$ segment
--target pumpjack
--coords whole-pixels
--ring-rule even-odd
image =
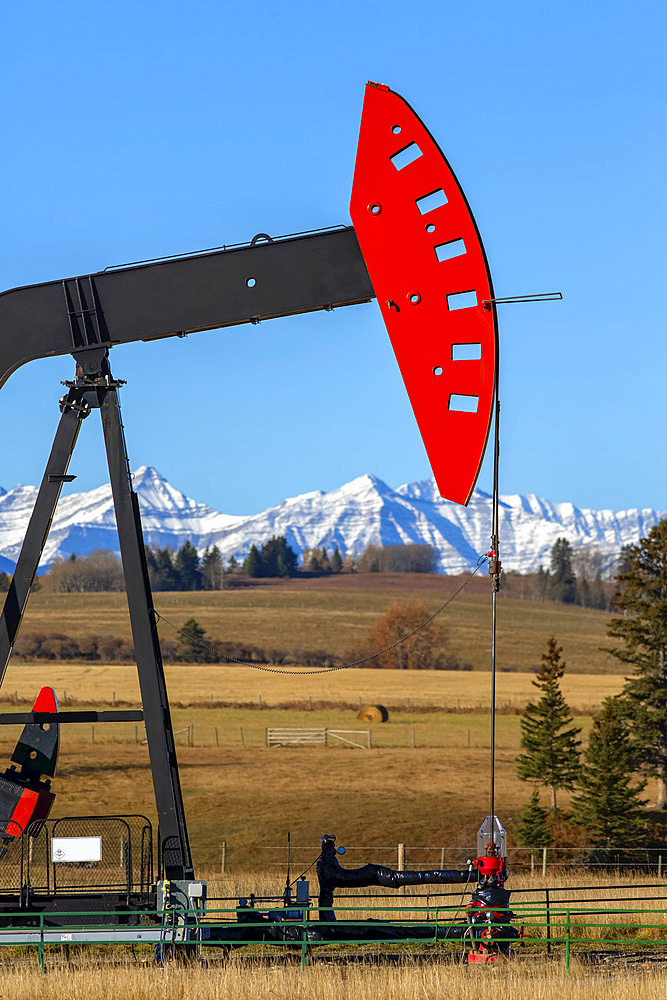
[[[152,260],[6,291],[0,295],[0,388],[18,367],[35,359],[71,353],[75,370],[60,401],[60,420],[0,620],[0,685],[4,678],[63,485],[76,478],[67,471],[82,423],[96,410],[101,417],[141,692],[141,710],[102,712],[60,712],[53,697],[42,692],[31,712],[2,714],[0,723],[26,723],[12,760],[22,766],[0,777],[0,835],[4,842],[41,834],[54,794],[41,776],[54,776],[60,723],[131,720],[145,723],[158,822],[158,899],[182,897],[200,908],[203,891],[195,878],[181,789],[172,723],[144,549],[139,502],[132,485],[118,394],[123,382],[111,374],[110,351],[119,345],[261,322],[272,318],[358,305],[377,299],[441,495],[466,506],[475,487],[496,407],[498,352],[496,300],[484,247],[468,201],[452,169],[430,132],[404,99],[385,85],[369,83],[366,89],[350,205],[352,224],[276,238],[260,232],[247,243],[189,255]],[[357,877],[336,866],[332,840],[324,839],[319,867],[321,912],[329,912],[332,889]],[[497,867],[497,852],[472,865],[462,874],[503,883],[504,862]],[[496,581],[500,571],[495,526],[491,566]],[[405,879],[376,870],[372,878],[403,884]],[[33,908],[41,905],[33,885],[25,897]],[[478,908],[489,907],[480,895]],[[45,891],[42,906],[52,901]]]

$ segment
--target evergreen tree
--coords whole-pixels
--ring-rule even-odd
[[[536,781],[551,788],[551,811],[557,812],[556,794],[558,789],[574,787],[578,771],[578,753],[580,729],[571,725],[573,721],[559,685],[566,665],[561,659],[562,647],[558,646],[556,639],[552,637],[547,642],[547,652],[541,656],[542,664],[536,680],[532,682],[543,694],[538,702],[527,705],[521,720],[521,747],[526,751],[517,758],[517,775],[521,781]]]
[[[200,583],[199,562],[199,557],[196,548],[192,545],[190,541],[186,541],[182,547],[178,550],[174,562],[174,569],[177,575],[179,589],[186,591],[198,589]]]
[[[631,552],[632,546],[628,544],[621,547],[616,562],[616,575],[620,576],[630,572],[632,568],[631,557]]]
[[[631,781],[634,768],[634,752],[631,741],[628,722],[624,707],[619,698],[609,698],[595,717],[577,783],[579,791],[573,799],[572,820],[585,829],[588,842],[594,846],[608,848],[620,845],[632,847],[639,846],[646,842],[647,825],[643,808],[644,802],[640,797],[646,785],[646,779],[632,786]]]
[[[558,538],[551,549],[551,559],[550,598],[565,603],[574,603],[576,599],[576,579],[572,567],[572,546],[565,538]]]
[[[285,536],[274,536],[263,544],[261,551],[261,571],[260,576],[279,577],[293,576],[297,573],[298,557],[288,544]]]
[[[519,815],[516,827],[516,839],[520,846],[534,849],[547,847],[551,846],[552,840],[551,834],[548,824],[548,812],[539,805],[539,789],[535,788],[525,808]]]
[[[154,590],[175,590],[179,588],[179,579],[173,563],[173,552],[167,547],[161,549],[157,548],[153,550],[147,547],[145,551],[151,584]]]
[[[611,620],[607,634],[619,640],[620,645],[608,650],[624,663],[635,667],[634,675],[628,678],[621,696],[631,724],[630,734],[641,768],[658,779],[657,809],[667,809],[667,520],[662,520],[636,545],[626,547],[625,555],[629,569],[615,578],[620,588],[612,604],[623,616]]]
[[[318,572],[321,570],[321,566],[319,554],[319,550],[317,548],[313,548],[310,552],[307,564],[307,568],[309,572]]]
[[[0,592],[7,592],[10,586],[11,580],[10,576],[4,572],[0,572]]]
[[[331,560],[331,568],[332,572],[337,573],[341,573],[343,565],[343,561],[339,551],[338,546],[336,546],[332,555]]]
[[[193,617],[186,621],[180,633],[179,640],[183,648],[183,654],[185,659],[189,662],[205,662],[208,657],[208,651],[203,647],[206,639],[205,631]]]
[[[322,570],[326,572],[331,572],[331,567],[330,560],[327,552],[326,547],[322,547],[321,552],[321,556],[320,558]]]
[[[257,577],[261,575],[262,562],[259,551],[254,543],[252,544],[248,554],[243,564],[243,572],[248,576],[253,577]]]

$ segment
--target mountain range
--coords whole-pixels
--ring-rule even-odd
[[[395,545],[406,543],[428,544],[435,549],[437,572],[456,574],[474,566],[479,555],[489,549],[491,526],[491,496],[477,490],[467,508],[442,500],[432,479],[409,483],[393,489],[373,474],[363,475],[330,492],[314,491],[290,498],[256,515],[227,515],[183,495],[152,467],[141,466],[134,474],[134,486],[139,498],[146,541],[150,546],[177,549],[188,539],[200,552],[207,546],[217,545],[226,561],[232,556],[241,561],[253,543],[259,544],[274,535],[285,535],[290,546],[300,555],[305,549],[326,547],[330,553],[337,545],[343,557],[351,551],[357,557],[368,544]],[[554,503],[531,495],[502,495],[500,503],[500,547],[504,569],[531,573],[549,565],[550,548],[558,537],[568,538],[574,550],[590,546],[601,553],[604,570],[611,572],[620,548],[643,537],[667,512],[650,509],[621,511],[580,509],[570,502]],[[57,556],[83,555],[97,548],[119,550],[109,484],[87,492],[74,493],[61,497],[45,549],[42,570]],[[0,570],[12,573],[37,493],[37,487],[18,485],[7,491],[0,489]]]

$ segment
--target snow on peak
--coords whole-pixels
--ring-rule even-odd
[[[364,474],[328,492],[317,490],[291,497],[259,514],[245,516],[222,514],[176,490],[154,467],[140,466],[132,476],[139,499],[146,542],[152,546],[179,548],[187,539],[200,550],[216,544],[225,558],[243,559],[252,544],[261,544],[273,535],[284,535],[297,553],[316,547],[359,555],[367,545],[427,544],[434,547],[438,571],[449,573],[461,572],[475,565],[478,554],[488,550],[491,527],[491,497],[476,490],[467,509],[442,499],[433,478],[405,484],[394,490],[374,474]],[[640,509],[620,512],[583,510],[568,502],[554,503],[531,494],[501,496],[501,552],[505,568],[527,572],[549,564],[550,550],[557,537],[566,537],[574,548],[593,546],[602,552],[610,569],[622,545],[635,542],[667,513]],[[118,549],[113,503],[109,484],[93,490],[65,495],[59,504],[44,555],[45,565],[56,555],[84,554],[96,548]],[[15,564],[37,493],[36,486],[16,486],[0,493],[0,560]]]

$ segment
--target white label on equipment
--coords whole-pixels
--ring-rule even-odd
[[[73,937],[72,933],[61,933],[60,937],[61,941],[72,941]]]
[[[52,842],[52,862],[101,862],[101,837],[53,837]]]

